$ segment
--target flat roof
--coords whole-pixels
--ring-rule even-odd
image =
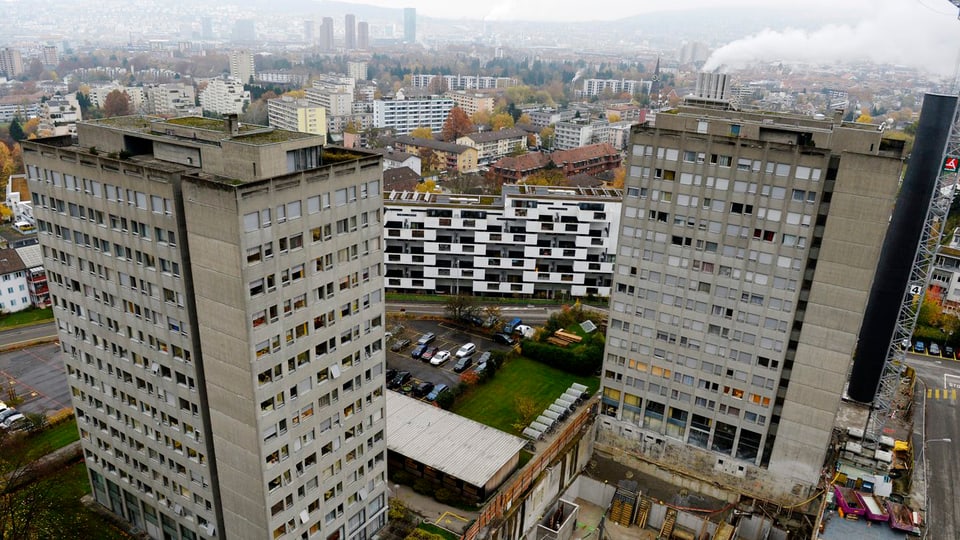
[[[387,391],[387,445],[388,449],[449,475],[458,478],[475,486],[483,486],[527,444],[525,440],[393,391]]]
[[[27,268],[43,267],[43,261],[41,247],[38,243],[31,245],[14,249],[23,262]]]

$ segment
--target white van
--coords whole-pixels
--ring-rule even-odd
[[[457,359],[472,356],[476,350],[476,345],[473,343],[467,343],[460,347],[455,355]]]

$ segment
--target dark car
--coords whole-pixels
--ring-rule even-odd
[[[497,333],[492,336],[493,341],[497,343],[508,345],[513,345],[515,342],[514,338],[510,335],[505,333]]]
[[[953,347],[946,344],[943,348],[943,356],[947,358],[953,359],[955,356],[955,351]]]
[[[410,380],[411,376],[410,372],[406,371],[399,371],[395,376],[395,377],[388,382],[387,387],[391,389],[397,389],[402,387],[406,382]]]
[[[411,352],[411,357],[415,359],[421,358],[422,354],[430,347],[425,344],[418,344]]]
[[[386,370],[385,375],[385,380],[388,382],[392,380],[397,374],[398,370],[390,368]]]
[[[444,392],[449,388],[446,384],[441,383],[434,386],[432,391],[428,394],[427,394],[425,399],[429,401],[434,401]]]
[[[481,326],[485,323],[483,319],[475,315],[466,315],[461,317],[461,321],[465,324],[471,324],[475,326]]]
[[[390,349],[395,352],[399,352],[411,344],[411,340],[404,338],[399,338],[391,345]]]
[[[428,361],[432,359],[439,349],[438,347],[429,347],[420,354],[420,359],[424,361]]]
[[[423,381],[413,387],[413,395],[417,397],[423,397],[429,394],[433,389],[435,385],[431,382],[427,381]]]
[[[453,370],[457,373],[463,372],[466,369],[473,364],[473,358],[468,356],[469,357],[462,357],[458,359],[454,366]]]

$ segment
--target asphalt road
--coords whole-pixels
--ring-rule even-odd
[[[10,330],[0,331],[0,346],[14,345],[21,342],[25,342],[46,337],[55,337],[58,333],[54,322],[46,323],[22,327]]]
[[[915,440],[915,448],[922,448],[915,459],[924,465],[926,481],[926,511],[928,538],[960,538],[960,493],[955,488],[960,485],[960,414],[957,407],[960,393],[960,362],[910,354],[907,361],[916,371],[921,382],[916,396],[917,404],[923,408],[922,424],[918,428],[922,445]]]

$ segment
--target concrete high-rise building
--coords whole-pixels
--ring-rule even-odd
[[[315,21],[311,20],[303,20],[303,33],[304,41],[310,44],[314,43],[315,39],[316,39],[314,31],[315,25]]]
[[[415,8],[404,8],[403,12],[404,16],[404,30],[403,39],[404,43],[416,43],[416,19],[417,17]]]
[[[249,50],[235,50],[230,52],[230,76],[240,81],[244,84],[249,84],[251,79],[255,77],[255,68],[254,55]]]
[[[233,40],[239,42],[253,42],[256,40],[255,21],[252,19],[240,19],[235,21],[233,33]]]
[[[319,135],[325,138],[327,133],[326,116],[324,107],[312,104],[307,99],[298,99],[288,96],[282,96],[275,99],[268,100],[268,119],[271,126],[282,129]]]
[[[213,39],[213,30],[212,21],[211,17],[207,16],[203,16],[201,19],[201,37],[206,40]]]
[[[381,157],[354,150],[352,159],[321,165],[323,137],[195,117],[161,121],[127,117],[80,124],[78,144],[65,137],[24,142],[25,161],[77,422],[95,501],[155,539],[371,538],[387,521],[383,322]],[[107,156],[128,153],[123,160]]]
[[[59,64],[59,53],[58,48],[54,45],[43,45],[41,48],[41,60],[44,66],[55,67]]]
[[[330,17],[323,17],[320,29],[319,43],[318,44],[320,49],[324,51],[331,51],[335,49],[334,40],[334,28],[333,30],[334,20]]]
[[[357,34],[356,17],[352,14],[348,14],[345,16],[344,47],[348,50],[352,50],[357,48]]]
[[[363,81],[368,79],[368,66],[367,62],[359,61],[348,61],[347,66],[347,75],[355,81]]]
[[[19,77],[24,71],[21,52],[15,48],[6,47],[0,49],[0,72],[9,78]]]
[[[357,48],[361,50],[369,50],[370,41],[369,24],[365,21],[360,21],[357,25]]]
[[[386,99],[374,100],[373,115],[374,126],[378,128],[388,128],[398,135],[406,135],[418,127],[428,126],[435,132],[440,132],[447,117],[454,104],[452,99],[445,97],[434,97],[418,99],[407,99],[398,91],[396,99]]]
[[[634,451],[676,474],[693,473],[701,481],[771,501],[798,502],[810,496],[818,484],[889,218],[898,193],[902,144],[888,140],[874,127],[798,117],[686,107],[673,114],[658,114],[655,127],[638,126],[633,129],[603,370],[603,411],[598,445]]]

